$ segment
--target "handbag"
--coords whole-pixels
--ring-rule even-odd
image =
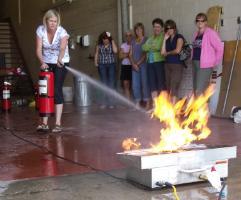
[[[192,52],[191,44],[189,44],[185,41],[187,40],[184,40],[184,44],[181,51],[180,50],[179,57],[181,61],[185,61],[188,60],[191,56],[191,50]]]

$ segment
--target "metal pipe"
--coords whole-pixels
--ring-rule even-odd
[[[133,5],[132,0],[129,0],[129,6],[128,4],[129,8],[129,29],[133,29]]]
[[[123,39],[122,36],[122,22],[121,7],[121,2],[119,1],[117,1],[117,10],[118,18],[117,16],[118,22],[118,44],[120,45],[121,44]]]
[[[122,36],[123,36],[125,32],[129,29],[129,9],[128,0],[121,0],[121,10],[122,26]]]
[[[226,108],[226,106],[228,97],[231,83],[233,73],[234,67],[236,61],[236,57],[239,44],[240,37],[241,33],[241,25],[239,21],[239,26],[237,34],[237,38],[235,50],[233,59],[232,63],[231,70],[229,78],[228,86],[226,92],[226,94],[223,107],[222,114],[223,116]]]
[[[21,0],[18,0],[18,22],[20,26],[22,20],[21,19]]]

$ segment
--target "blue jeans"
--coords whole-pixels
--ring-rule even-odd
[[[150,99],[150,91],[148,83],[147,74],[147,68],[146,64],[142,64],[138,71],[132,70],[132,86],[134,98],[136,102],[138,102],[142,100],[146,101]]]
[[[110,64],[99,64],[99,66],[98,68],[101,81],[104,84],[112,89],[115,89],[116,73],[116,64],[114,63]],[[113,105],[113,101],[112,98],[109,97],[109,98],[105,95],[104,94],[103,102],[101,103],[106,104]]]

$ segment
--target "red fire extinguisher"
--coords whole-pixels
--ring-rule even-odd
[[[47,69],[43,70],[41,70],[39,76],[39,81],[38,85],[39,89],[39,113],[40,117],[48,117],[54,115],[54,76],[53,72],[52,72]]]
[[[3,86],[2,95],[2,110],[5,111],[10,111],[11,107],[11,100],[10,95],[11,85],[10,83],[5,81]]]

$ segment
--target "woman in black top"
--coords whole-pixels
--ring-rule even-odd
[[[180,58],[179,54],[184,44],[184,37],[180,34],[178,34],[176,24],[173,20],[167,20],[164,25],[165,31],[164,41],[162,47],[161,54],[165,56],[166,60],[165,64],[166,82],[167,89],[170,94],[172,103],[176,103],[178,94],[178,90],[182,79],[182,75],[184,63],[180,59]]]

